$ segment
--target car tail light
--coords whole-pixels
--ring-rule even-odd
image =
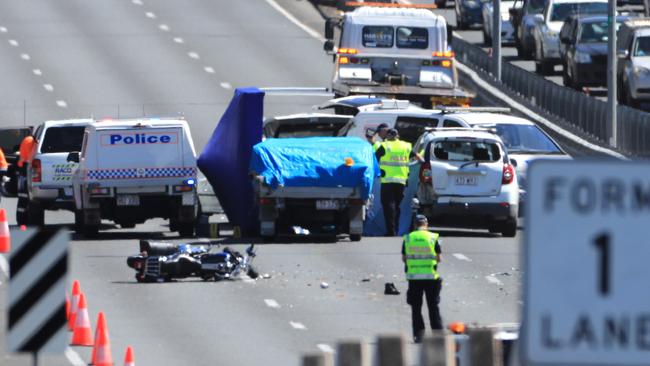
[[[339,58],[339,64],[349,64],[349,58],[347,56],[343,56]]]
[[[423,162],[420,167],[419,176],[420,182],[426,184],[430,184],[432,181],[431,167],[429,162]]]
[[[510,163],[505,163],[503,169],[502,184],[509,184],[513,181],[515,176],[515,172],[513,167]]]
[[[42,179],[42,175],[41,162],[39,159],[33,159],[31,164],[32,176],[32,182],[40,183]]]
[[[106,187],[102,187],[104,188],[91,188],[89,189],[89,193],[92,195],[107,195],[110,193],[110,189]]]
[[[273,205],[275,203],[273,198],[260,198],[259,200],[259,204],[262,205]]]
[[[353,48],[339,48],[338,51],[339,54],[350,54],[348,55],[358,54],[358,50]]]
[[[193,190],[194,186],[190,185],[175,185],[173,188],[175,193],[184,192],[189,192]]]
[[[351,199],[347,202],[351,205],[363,205],[365,203],[364,200],[360,199]]]
[[[436,52],[432,52],[432,56],[435,57],[440,57],[451,58],[455,57],[455,53],[452,51],[443,51],[445,52],[438,51],[434,51]]]

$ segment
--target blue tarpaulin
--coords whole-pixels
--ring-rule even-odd
[[[263,106],[264,92],[256,88],[241,88],[236,90],[231,102],[218,124],[198,160],[198,167],[211,184],[218,199],[230,223],[241,228],[243,233],[251,233],[258,230],[258,221],[253,189],[248,176],[248,168],[253,146],[261,141],[263,120]]]
[[[372,147],[368,142],[356,137],[311,137],[309,138],[292,138],[270,139],[255,145],[250,165],[251,170],[262,176],[267,184],[273,187],[281,186],[290,187],[361,187],[362,199],[368,199],[372,190],[373,184],[380,171]],[[352,162],[351,166],[346,165],[346,160]]]

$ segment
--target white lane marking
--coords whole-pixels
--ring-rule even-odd
[[[196,60],[200,59],[200,55],[198,53],[194,52],[188,52],[188,56],[193,59],[198,59]]]
[[[152,19],[156,19],[156,15],[152,12],[147,12],[146,11],[145,16],[148,18]]]
[[[273,299],[265,299],[264,301],[267,306],[271,308],[279,308],[281,307],[277,301]]]
[[[143,5],[143,2],[140,0],[132,0],[132,3],[135,5],[141,5],[139,6]]]
[[[66,357],[70,362],[73,366],[85,366],[87,365],[79,355],[77,352],[72,349],[72,348],[68,347],[65,351],[65,355]]]
[[[8,39],[8,43],[12,46],[17,47],[19,46],[19,42],[18,41],[14,39],[10,39],[9,41]]]
[[[42,71],[39,69],[33,69],[32,71],[34,75],[38,76],[42,76]]]
[[[26,61],[29,61],[31,58],[29,54],[25,53],[23,53],[22,55],[21,53],[21,58]]]
[[[56,102],[57,106],[61,107],[62,108],[67,108],[68,105],[67,104],[64,100],[57,100]]]
[[[48,91],[49,92],[53,92],[54,88],[53,85],[49,84],[43,84],[44,89]]]
[[[318,41],[324,42],[325,38],[321,36],[321,34],[313,29],[309,27],[300,21],[290,13],[279,5],[276,1],[272,0],[265,0],[269,5],[284,16],[290,21],[314,38],[320,40]]]
[[[205,66],[204,69],[207,73],[211,73],[211,74],[215,73],[215,72],[214,68],[209,66]]]
[[[534,120],[561,135],[591,150],[606,154],[617,158],[627,160],[625,156],[616,152],[591,143],[572,133],[567,131],[547,120],[513,99],[478,76],[478,74],[467,66],[459,62],[456,62],[460,71],[470,76],[474,82],[478,84],[480,88],[486,90],[496,97],[502,100],[512,108],[518,110]]]
[[[4,255],[0,255],[0,270],[4,275],[4,276],[8,277],[9,273],[9,270],[8,263]]]
[[[290,321],[291,322],[289,322],[292,327],[293,328],[297,330],[307,330],[306,325],[305,327],[302,323]]]
[[[221,81],[220,86],[223,88],[228,90],[232,89],[232,85],[228,82],[222,82]]]
[[[7,33],[8,31],[9,30],[5,27],[0,27],[0,33]]]
[[[158,27],[161,31],[168,32],[170,31],[170,27],[168,25],[164,24],[160,24]]]
[[[327,353],[334,353],[334,349],[330,346],[327,344],[318,344],[317,346],[322,352]]]
[[[471,262],[472,260],[463,254],[461,253],[453,253],[453,256],[460,260],[467,261],[467,262]]]
[[[498,279],[492,275],[487,275],[489,276],[485,276],[486,280],[489,282],[500,286],[504,284]]]
[[[179,37],[175,37],[174,39],[173,37],[173,41],[176,43],[183,44],[184,42],[183,38]]]

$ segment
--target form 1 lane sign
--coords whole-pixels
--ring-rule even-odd
[[[528,195],[527,228],[523,254],[525,275],[522,338],[522,353],[526,365],[650,365],[650,162],[595,161],[547,161],[533,162],[528,173]]]

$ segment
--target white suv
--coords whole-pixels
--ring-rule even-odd
[[[508,157],[507,150],[498,136],[485,130],[461,129],[434,129],[422,135],[414,147],[415,151],[423,152],[424,161],[420,168],[420,181],[417,193],[419,203],[418,212],[425,215],[433,225],[469,228],[486,228],[493,233],[500,233],[506,237],[515,237],[517,230],[517,223],[519,196],[516,173]]]

